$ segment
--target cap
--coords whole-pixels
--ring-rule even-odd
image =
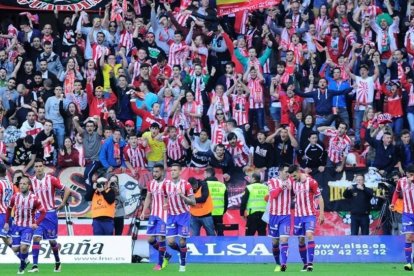
[[[128,120],[125,122],[125,126],[127,126],[134,127],[135,125],[135,124],[132,120]]]

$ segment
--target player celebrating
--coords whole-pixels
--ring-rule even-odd
[[[294,165],[289,167],[288,173],[293,177],[294,182],[292,188],[292,190],[295,195],[296,203],[295,202],[294,234],[299,237],[299,252],[304,265],[302,271],[313,271],[313,262],[315,245],[313,233],[315,229],[316,221],[316,213],[314,205],[314,199],[319,197],[319,202],[320,212],[318,221],[321,225],[324,221],[324,202],[319,189],[318,184],[315,180],[306,174],[300,172],[298,166]],[[305,234],[308,241],[307,248],[305,242]]]
[[[163,205],[165,196],[164,191],[165,178],[163,165],[157,164],[153,167],[152,176],[153,174],[153,179],[147,187],[147,193],[140,219],[144,220],[146,211],[151,205],[151,211],[148,224],[147,233],[149,235],[148,241],[151,246],[159,252],[159,257],[158,264],[152,269],[157,270],[163,269],[168,265],[171,255],[166,252],[166,242],[165,238],[166,232],[166,226],[165,222],[167,218],[167,212]]]
[[[33,237],[32,253],[33,255],[33,268],[27,272],[39,272],[38,263],[38,259],[40,247],[40,241],[42,238],[49,241],[51,247],[55,258],[55,265],[54,272],[61,272],[61,266],[59,254],[60,245],[56,242],[58,231],[58,220],[57,211],[64,207],[71,192],[69,188],[64,186],[56,177],[46,174],[45,175],[43,160],[37,158],[34,163],[35,175],[32,179],[32,187],[34,192],[41,202],[47,213],[45,218],[43,221],[35,231]],[[57,208],[55,205],[55,193],[56,189],[64,191],[62,202]]]
[[[288,165],[283,165],[279,167],[279,178],[273,178],[268,181],[270,210],[269,213],[269,235],[272,237],[273,253],[276,263],[275,272],[286,271],[287,267],[288,240],[290,232],[291,223],[290,216],[291,191],[292,187],[292,181],[289,177],[288,171],[289,167]],[[279,248],[279,238],[281,245],[281,252]],[[280,252],[282,256],[282,262],[280,262]]]
[[[171,169],[171,180],[167,180],[164,186],[164,193],[167,195],[163,205],[168,208],[167,223],[167,235],[168,245],[173,249],[180,252],[180,265],[179,272],[185,272],[185,270],[187,249],[186,240],[189,236],[190,218],[189,205],[194,206],[196,203],[191,185],[186,180],[180,179],[181,167],[179,164],[172,164]],[[176,236],[180,236],[179,247],[175,240]]]
[[[14,209],[14,225],[12,230],[13,246],[13,250],[16,252],[20,252],[20,266],[17,274],[24,274],[27,264],[26,260],[28,256],[28,252],[31,242],[34,230],[35,230],[45,217],[46,213],[40,201],[36,195],[29,190],[31,183],[30,179],[26,176],[24,176],[20,179],[19,186],[20,192],[16,193],[11,199],[6,215],[6,222],[3,229],[4,232],[8,232],[10,229],[8,222],[10,218],[13,207]],[[40,214],[35,221],[35,214],[36,210]]]
[[[392,202],[390,206],[391,211],[394,211],[394,207],[400,193],[402,193],[403,199],[402,231],[403,234],[405,234],[405,250],[404,248],[407,263],[403,268],[408,271],[413,271],[412,262],[412,245],[414,230],[414,179],[414,165],[409,165],[406,170],[407,176],[402,178],[398,180],[397,185],[392,198]]]

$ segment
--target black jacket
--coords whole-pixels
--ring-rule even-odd
[[[371,209],[371,205],[370,201],[373,196],[373,190],[364,186],[364,190],[357,189],[357,185],[356,184],[352,186],[352,189],[346,189],[343,194],[343,196],[347,199],[353,200],[352,201],[351,206],[351,210],[350,210],[352,215],[367,215],[369,214]]]

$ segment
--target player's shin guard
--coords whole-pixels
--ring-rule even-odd
[[[412,262],[412,243],[405,243],[405,247],[404,251],[405,251],[406,262],[411,264]]]
[[[280,265],[280,250],[278,245],[276,246],[277,245],[273,245],[273,254],[275,261],[277,265]]]
[[[153,241],[149,242],[149,243],[155,250],[159,251],[159,247],[160,247],[159,243],[156,239]]]
[[[166,252],[166,242],[164,241],[160,241],[159,244],[159,254],[158,258],[159,256],[158,265],[160,265],[160,267],[163,263],[164,256]]]
[[[180,248],[180,264],[181,266],[185,266],[186,264],[187,246],[186,243],[185,245],[181,245]]]
[[[282,265],[285,265],[287,263],[288,247],[288,243],[285,243],[281,244],[281,253]]]
[[[313,241],[309,241],[308,244],[308,261],[309,263],[313,263],[314,255],[315,246],[315,242]]]
[[[304,245],[299,245],[299,250],[300,256],[302,260],[302,261],[306,266],[307,262],[307,251],[306,244],[302,244]]]
[[[59,250],[59,246],[57,242],[56,241],[52,241],[50,242],[53,254],[54,254],[55,262],[58,263],[60,262]]]
[[[40,242],[36,241],[33,241],[32,249],[33,261],[33,265],[38,265],[38,261],[40,246]]]

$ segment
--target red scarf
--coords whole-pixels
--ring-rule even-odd
[[[116,159],[117,165],[119,165],[121,164],[121,156],[120,147],[119,143],[114,142],[114,152],[113,150],[114,156],[115,161]]]
[[[73,93],[74,88],[74,84],[75,80],[76,79],[74,70],[70,70],[68,71],[67,72],[66,77],[64,81],[64,91],[65,95],[69,93]]]

